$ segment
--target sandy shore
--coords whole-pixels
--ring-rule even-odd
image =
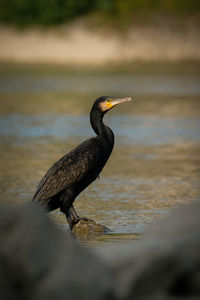
[[[189,21],[184,27],[178,28],[165,24],[159,27],[153,26],[132,26],[127,30],[125,34],[112,30],[92,30],[80,22],[55,29],[30,29],[22,31],[7,27],[0,27],[0,62],[54,63],[100,65],[109,62],[119,63],[126,61],[154,61],[167,60],[171,61],[184,60],[200,60],[200,37],[197,26],[193,26]]]

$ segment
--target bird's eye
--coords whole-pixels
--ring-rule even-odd
[[[111,100],[109,99],[107,99],[106,102],[111,102]]]

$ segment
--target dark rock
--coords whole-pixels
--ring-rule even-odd
[[[115,294],[118,299],[182,299],[200,299],[200,202],[194,205],[175,210],[169,214],[162,220],[150,226],[143,236],[142,240],[133,245],[125,245],[117,247],[110,247],[98,250],[99,252],[111,267],[115,275]]]
[[[68,299],[112,299],[111,288],[112,290],[112,277],[104,262],[88,249],[80,245],[69,235],[60,231],[49,219],[47,215],[40,209],[32,204],[19,207],[1,207],[0,212],[0,300],[17,299],[21,300],[26,299],[32,299],[36,300],[41,299],[55,300]]]
[[[98,254],[91,250],[78,244],[71,235],[61,231],[51,222],[46,214],[40,209],[31,204],[16,208],[6,207],[0,209],[0,299],[38,300],[42,299],[55,300],[67,299],[71,300],[82,299],[108,300],[113,299],[123,300],[138,299],[200,299],[200,203],[178,209],[167,215],[164,219],[149,227],[144,234],[141,241],[117,246],[99,247]]]

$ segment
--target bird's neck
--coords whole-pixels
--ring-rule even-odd
[[[114,135],[111,129],[103,123],[103,121],[104,113],[103,113],[98,110],[92,109],[90,115],[90,122],[93,129],[99,138],[103,140],[104,142],[108,142],[109,143],[111,147],[113,147],[114,141]]]

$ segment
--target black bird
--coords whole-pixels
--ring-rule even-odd
[[[40,182],[32,200],[38,203],[44,207],[49,211],[59,208],[65,214],[70,227],[72,230],[73,225],[81,219],[77,214],[73,206],[73,203],[76,197],[91,183],[98,177],[112,151],[114,143],[114,135],[111,129],[103,123],[103,117],[105,113],[118,104],[131,100],[131,97],[121,98],[116,98],[104,96],[97,99],[94,103],[90,113],[90,123],[97,136],[86,140],[55,163],[53,165],[47,172]]]

